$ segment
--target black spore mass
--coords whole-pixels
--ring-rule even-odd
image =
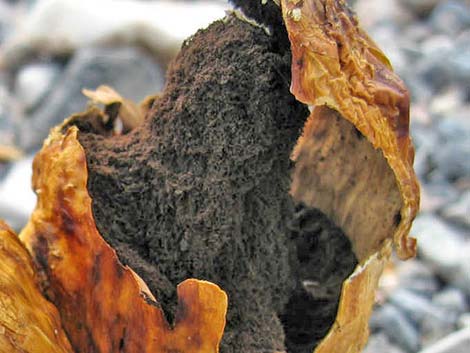
[[[176,304],[176,285],[188,278],[206,279],[220,285],[229,295],[227,324],[221,348],[222,353],[282,352],[309,353],[335,320],[340,285],[356,264],[349,242],[342,232],[318,211],[294,204],[289,195],[290,177],[294,165],[289,157],[309,113],[307,107],[296,101],[290,92],[290,52],[287,34],[279,19],[270,23],[276,28],[273,35],[232,15],[214,23],[187,40],[169,69],[165,90],[155,102],[144,123],[125,135],[112,137],[103,135],[83,118],[74,122],[81,128],[79,139],[85,150],[89,172],[88,189],[93,201],[93,212],[99,232],[116,250],[121,261],[131,267],[146,281],[171,322]]]

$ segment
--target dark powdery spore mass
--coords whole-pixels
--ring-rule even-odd
[[[246,353],[283,351],[287,348],[290,353],[308,353],[331,325],[335,316],[341,282],[353,269],[355,261],[347,238],[318,211],[294,205],[288,193],[293,165],[289,157],[309,112],[290,93],[290,55],[287,34],[268,36],[263,30],[229,15],[188,39],[169,70],[166,88],[141,126],[124,136],[110,137],[85,120],[75,122],[82,129],[79,138],[86,151],[89,174],[88,188],[93,201],[93,212],[100,233],[116,250],[122,262],[132,267],[148,284],[169,319],[173,320],[176,303],[176,285],[187,278],[205,279],[218,284],[229,294],[229,304],[226,329],[221,347],[221,353]],[[312,282],[325,289],[312,290]]]

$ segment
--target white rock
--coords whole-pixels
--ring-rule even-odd
[[[34,63],[36,64],[27,65],[21,68],[16,77],[15,86],[15,94],[26,110],[31,109],[36,106],[51,88],[52,83],[57,77],[60,71],[60,66],[52,63]]]
[[[110,0],[40,0],[15,33],[7,41],[3,47],[0,61],[4,66],[13,65],[33,51],[41,51],[41,53],[58,54],[67,53],[81,47],[113,42],[124,44],[140,43],[152,50],[164,58],[171,57],[179,48],[184,40],[201,28],[205,27],[215,20],[223,17],[228,6],[210,1],[186,2],[163,1],[153,2],[146,2],[127,0],[114,1]]]
[[[420,353],[468,353],[470,345],[470,328],[467,328],[451,334],[441,340],[433,345],[419,352]]]
[[[411,10],[417,15],[421,16],[428,15],[439,2],[441,0],[400,0],[401,3],[405,6]]]
[[[0,218],[4,219],[10,226],[16,230],[18,230],[25,225],[36,204],[36,195],[33,193],[31,185],[32,169],[32,163],[33,157],[31,156],[15,163],[10,171],[5,178],[0,184]]]
[[[464,328],[470,328],[470,312],[468,312],[461,315],[458,320],[458,327],[463,329]]]
[[[397,0],[376,0],[372,1],[368,0],[357,0],[354,7],[362,25],[367,29],[372,27],[382,22],[393,22],[399,24],[409,23],[412,17],[407,10],[403,8],[402,4]]]

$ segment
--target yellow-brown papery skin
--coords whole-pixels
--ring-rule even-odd
[[[403,82],[393,71],[389,62],[383,53],[359,26],[358,22],[343,0],[282,0],[282,11],[291,44],[292,56],[292,77],[291,90],[297,99],[308,105],[317,106],[327,105],[353,124],[370,142],[376,148],[380,149],[394,172],[403,201],[400,224],[391,236],[399,256],[403,259],[413,257],[416,253],[416,239],[408,237],[411,224],[416,215],[419,205],[419,186],[413,169],[414,149],[409,134],[409,94]]]
[[[39,288],[36,274],[31,257],[16,235],[4,222],[0,220],[0,353],[73,353],[70,344],[62,328],[59,314],[56,308],[44,298]]]

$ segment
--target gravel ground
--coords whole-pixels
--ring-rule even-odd
[[[470,0],[357,0],[349,2],[354,6],[363,25],[389,57],[396,70],[404,79],[412,94],[412,133],[416,147],[415,167],[422,186],[421,210],[411,233],[419,239],[419,257],[407,262],[394,261],[384,275],[378,295],[377,305],[371,320],[371,337],[366,353],[460,353],[467,352],[470,341],[470,34]],[[110,5],[110,0],[41,0],[0,0],[0,146],[15,146],[22,150],[25,158],[14,162],[0,164],[0,216],[18,230],[23,226],[34,206],[36,196],[30,191],[31,159],[50,129],[70,113],[82,110],[86,100],[80,93],[82,88],[95,88],[100,84],[109,84],[127,97],[138,100],[163,88],[165,67],[183,39],[200,27],[223,15],[227,5],[222,1],[192,1],[189,9],[182,2],[140,1],[123,0],[114,3],[110,11],[99,11]],[[166,13],[159,17],[154,13]]]

